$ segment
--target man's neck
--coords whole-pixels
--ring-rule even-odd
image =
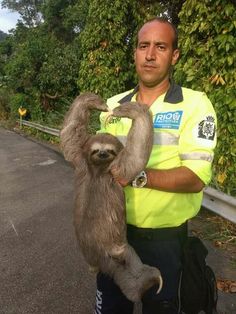
[[[159,84],[159,85],[152,87],[148,87],[144,85],[140,82],[139,84],[139,88],[137,96],[137,101],[143,104],[146,104],[149,108],[157,98],[166,92],[169,88],[170,84],[169,80],[164,80],[164,81]]]

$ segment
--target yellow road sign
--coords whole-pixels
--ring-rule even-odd
[[[18,110],[18,111],[20,115],[21,116],[22,116],[26,115],[27,111],[25,108],[21,108],[21,106]]]

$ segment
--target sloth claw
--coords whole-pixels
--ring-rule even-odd
[[[105,123],[104,123],[106,127],[108,124],[109,124],[112,119],[113,115],[113,109],[112,111],[109,107],[108,112],[106,115],[105,119]]]
[[[159,294],[162,288],[163,284],[163,280],[161,276],[159,278],[159,287],[156,293],[157,294]]]

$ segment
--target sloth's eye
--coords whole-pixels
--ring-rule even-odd
[[[91,154],[92,155],[96,154],[100,151],[97,149],[95,150],[93,150]]]
[[[112,155],[116,156],[116,152],[113,150],[107,150],[108,153]]]

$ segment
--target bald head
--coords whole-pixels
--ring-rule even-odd
[[[145,31],[146,26],[152,23],[154,26],[156,23],[156,27],[158,27],[158,24],[165,24],[166,28],[166,30],[170,32],[172,37],[172,44],[173,50],[178,49],[178,33],[176,27],[170,22],[166,18],[162,17],[156,17],[146,22],[140,29],[138,33],[138,35],[136,45],[137,46],[139,39],[140,31],[141,33],[144,29]]]

